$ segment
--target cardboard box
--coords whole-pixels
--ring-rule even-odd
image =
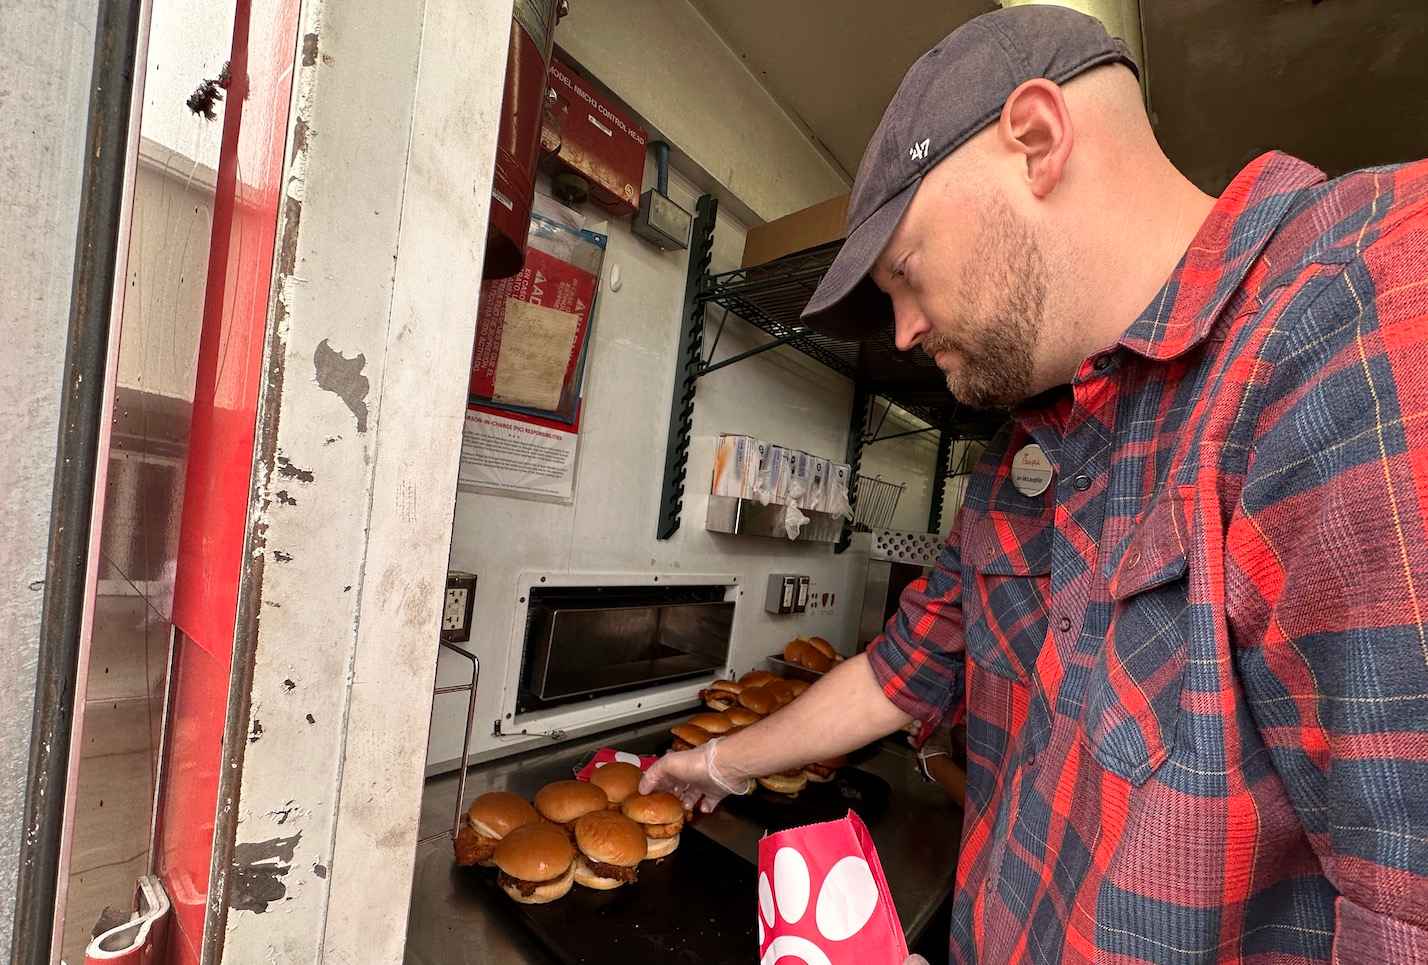
[[[846,221],[849,196],[843,195],[828,200],[751,229],[747,232],[741,267],[747,267],[764,263],[785,256],[846,238]]]

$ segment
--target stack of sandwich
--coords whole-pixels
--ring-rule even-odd
[[[671,751],[689,750],[701,746],[714,737],[733,733],[758,721],[791,703],[811,686],[806,681],[783,679],[767,671],[755,670],[736,680],[715,680],[700,693],[700,698],[712,712],[697,715],[671,728],[674,739]],[[793,797],[803,790],[808,781],[827,782],[834,778],[838,769],[846,765],[846,758],[839,757],[833,760],[811,764],[781,773],[758,778],[758,784],[770,792]],[[812,642],[816,640],[831,653],[832,649],[822,638],[801,639],[797,642],[808,648],[815,660],[824,657],[823,650]],[[833,661],[830,656],[827,666],[831,668]]]
[[[828,672],[842,658],[827,640],[821,637],[814,636],[806,638],[800,637],[789,642],[784,648],[783,659],[788,662],[820,674]]]
[[[639,862],[668,856],[677,846],[686,815],[678,799],[668,794],[640,795],[638,789],[641,773],[636,766],[619,762],[598,767],[590,781],[560,780],[539,790],[533,804],[508,791],[489,792],[478,797],[467,811],[454,844],[457,865],[497,867],[499,885],[514,901],[527,904],[548,903],[566,895],[575,884],[597,890],[609,890],[636,881]]]

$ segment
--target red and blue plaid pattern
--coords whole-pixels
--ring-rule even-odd
[[[1331,182],[1305,163],[1276,153],[1255,160],[1231,183],[1162,292],[1115,346],[1087,360],[1072,385],[1025,405],[978,466],[953,535],[929,578],[913,584],[869,656],[889,699],[929,724],[965,711],[969,778],[951,943],[953,960],[991,962],[1428,962],[1428,162],[1361,171]],[[1031,442],[1040,445],[1058,472],[1043,496],[1024,496],[1010,481],[1012,456]]]

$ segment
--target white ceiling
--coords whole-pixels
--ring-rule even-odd
[[[1153,122],[1165,151],[1188,177],[1207,191],[1218,193],[1239,167],[1269,147],[1288,150],[1334,174],[1360,166],[1428,156],[1428,1],[1385,0],[1333,3],[1315,0],[1140,0]],[[993,0],[690,0],[760,81],[851,179],[868,139],[907,68],[922,53],[962,23],[999,5]]]
[[[852,179],[866,144],[905,72],[915,59],[966,20],[996,7],[992,0],[704,0],[690,0],[786,110],[798,120]]]

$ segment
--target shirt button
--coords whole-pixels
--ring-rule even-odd
[[[1082,474],[1076,476],[1073,481],[1073,485],[1076,490],[1084,492],[1088,490],[1091,486],[1091,479],[1088,475]]]
[[[1072,626],[1072,622],[1069,618],[1063,617],[1058,621],[1058,626],[1062,633],[1069,632]]]

